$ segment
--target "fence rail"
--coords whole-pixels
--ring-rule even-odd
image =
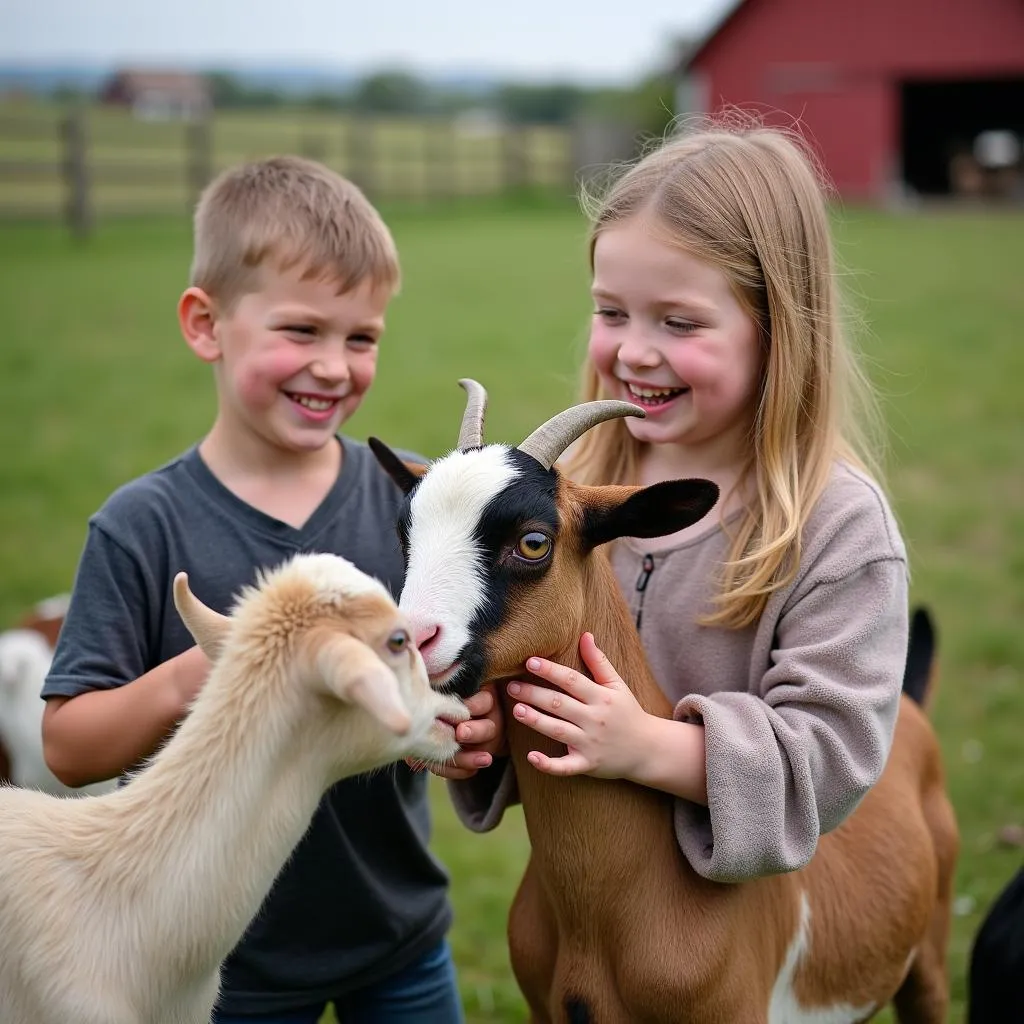
[[[309,112],[225,112],[194,122],[154,122],[137,119],[128,111],[97,106],[62,109],[56,106],[11,104],[0,108],[0,220],[46,217],[63,219],[75,234],[87,235],[98,219],[131,214],[159,214],[190,211],[204,185],[221,169],[239,161],[279,153],[293,153],[318,159],[354,180],[376,201],[397,199],[419,201],[510,192],[526,188],[571,190],[579,159],[573,130],[548,126],[516,126],[454,118],[391,119]]]

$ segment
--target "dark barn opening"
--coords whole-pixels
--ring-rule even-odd
[[[902,177],[905,185],[924,196],[959,194],[993,198],[1022,198],[1023,175],[1020,144],[1024,141],[1024,76],[973,80],[907,81],[900,83]]]

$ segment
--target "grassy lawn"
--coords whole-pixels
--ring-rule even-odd
[[[913,598],[933,606],[941,632],[942,680],[934,712],[962,831],[958,910],[951,953],[956,1021],[962,1020],[966,956],[983,911],[1020,863],[1021,850],[999,844],[999,828],[1024,821],[1024,760],[1019,756],[1024,697],[1024,421],[1022,413],[1024,217],[1019,214],[916,213],[902,217],[847,211],[837,222],[848,282],[867,323],[863,341],[884,399],[891,435],[890,484],[912,555]],[[183,221],[139,221],[105,225],[89,245],[75,247],[54,227],[0,226],[0,303],[5,329],[0,354],[4,396],[0,416],[0,626],[36,599],[69,587],[88,517],[115,486],[173,456],[203,433],[214,408],[208,369],[190,356],[178,336],[173,311],[189,262],[188,225]],[[464,399],[455,378],[473,375],[491,391],[488,437],[517,442],[545,416],[570,402],[588,314],[582,224],[571,208],[488,205],[388,213],[403,255],[406,285],[391,314],[378,384],[350,430],[437,455],[454,444]],[[521,1021],[525,1015],[507,964],[504,916],[527,853],[521,817],[513,812],[497,832],[479,838],[461,830],[438,787],[435,848],[452,872],[457,919],[452,939],[470,1021]]]

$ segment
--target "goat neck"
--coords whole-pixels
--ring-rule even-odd
[[[121,835],[118,842],[94,842],[96,833],[89,828],[76,843],[80,849],[89,870],[103,874],[131,898],[150,902],[153,928],[203,937],[188,950],[192,962],[201,963],[238,939],[257,910],[288,855],[302,837],[329,781],[327,767],[317,755],[318,746],[301,728],[300,701],[312,698],[298,687],[292,695],[275,694],[272,715],[270,695],[247,682],[267,675],[267,665],[229,648],[174,738],[128,786],[109,798],[110,827]],[[244,843],[249,855],[239,862],[235,853]],[[209,900],[210,891],[219,893],[218,901]],[[167,814],[172,795],[175,812]]]

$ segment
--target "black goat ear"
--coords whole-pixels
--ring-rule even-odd
[[[591,548],[622,537],[653,538],[674,533],[700,520],[714,507],[719,497],[719,488],[712,481],[697,478],[665,481],[643,488],[613,486],[584,488],[585,504],[581,533],[585,546]]]
[[[426,472],[426,466],[404,461],[385,444],[376,437],[369,437],[368,445],[382,467],[405,494],[409,493],[418,482],[420,477]]]

